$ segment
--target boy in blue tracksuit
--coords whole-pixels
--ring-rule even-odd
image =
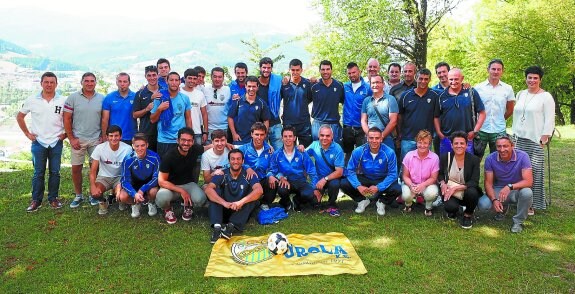
[[[385,213],[385,204],[391,204],[401,193],[401,188],[397,182],[397,165],[396,156],[394,150],[382,143],[383,137],[380,129],[373,127],[368,130],[367,138],[368,143],[357,148],[353,151],[346,168],[346,178],[341,181],[341,188],[343,192],[351,197],[354,201],[358,202],[358,206],[354,212],[362,214],[370,203],[370,196],[377,200],[376,205],[378,214],[383,216]]]
[[[269,184],[271,188],[277,187],[280,198],[280,203],[287,211],[292,206],[295,211],[301,211],[300,203],[309,203],[313,206],[317,206],[318,200],[314,195],[314,191],[318,180],[314,164],[307,153],[298,151],[295,147],[295,143],[296,137],[295,128],[291,126],[285,126],[282,131],[283,148],[275,151],[270,162],[270,169],[268,173]],[[290,205],[289,198],[290,193],[295,193],[293,200],[293,205]],[[308,176],[311,181],[311,184],[307,182]]]
[[[120,193],[120,203],[132,205],[132,217],[138,217],[141,204],[148,202],[148,213],[151,217],[157,214],[157,210],[154,202],[158,188],[158,176],[160,161],[159,155],[152,151],[147,149],[148,143],[146,135],[142,133],[138,133],[134,135],[133,142],[134,151],[123,160],[121,178],[120,182],[122,189]]]

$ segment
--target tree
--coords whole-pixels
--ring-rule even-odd
[[[251,40],[240,40],[242,44],[248,47],[248,59],[258,68],[259,63],[260,59],[267,56],[271,58],[274,64],[281,60],[285,58],[285,55],[281,53],[274,57],[271,57],[270,54],[275,50],[279,49],[284,44],[280,43],[273,44],[266,48],[262,48],[254,36]],[[285,42],[287,43],[291,41]]]
[[[346,65],[341,59],[366,61],[371,57],[379,58],[380,62],[392,59],[402,59],[414,62],[418,68],[426,67],[427,59],[427,50],[429,34],[434,30],[444,15],[453,10],[462,0],[317,0],[316,5],[322,12],[324,22],[318,29],[312,32],[312,44],[310,48],[316,57],[320,55],[322,59],[327,58],[340,66]]]
[[[506,70],[505,79],[514,86],[515,91],[525,88],[525,79],[523,71],[526,67],[533,65],[539,65],[546,71],[541,86],[552,94],[556,102],[556,116],[559,124],[565,124],[564,116],[561,110],[561,105],[565,109],[571,105],[571,113],[575,112],[575,103],[573,99],[575,92],[575,19],[571,14],[575,9],[575,2],[558,0],[520,0],[505,2],[493,0],[484,0],[479,7],[476,37],[476,45],[480,58],[487,60],[497,57],[504,60]]]

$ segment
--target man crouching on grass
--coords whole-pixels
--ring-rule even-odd
[[[143,133],[136,133],[132,140],[132,145],[134,150],[123,162],[122,167],[121,186],[122,188],[119,196],[119,206],[123,208],[127,205],[131,205],[132,211],[131,216],[136,219],[140,214],[141,205],[147,203],[149,216],[154,216],[158,213],[155,204],[155,200],[158,189],[158,176],[160,161],[159,155],[148,149],[148,141],[147,136]]]
[[[99,200],[99,207],[98,214],[103,215],[108,214],[108,203],[103,195],[107,191],[112,189],[115,196],[119,195],[121,187],[120,183],[122,162],[126,156],[130,154],[132,150],[130,146],[121,141],[122,135],[122,131],[120,127],[116,125],[110,125],[106,131],[107,141],[97,145],[91,155],[92,161],[89,178],[90,180],[90,192],[93,198]]]
[[[263,189],[260,184],[257,175],[253,175],[250,180],[246,179],[246,171],[242,168],[244,161],[244,155],[239,149],[233,149],[228,154],[228,158],[230,167],[223,170],[223,174],[214,175],[205,190],[207,196],[209,200],[209,216],[213,229],[212,237],[210,242],[213,244],[221,237],[228,239],[232,236],[234,229],[242,231],[252,211],[258,204],[258,200],[263,193]],[[224,221],[228,222],[222,226]]]

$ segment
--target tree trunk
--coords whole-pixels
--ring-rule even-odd
[[[556,124],[559,125],[565,125],[565,119],[563,114],[561,111],[561,105],[560,103],[557,95],[558,95],[557,91],[553,91],[552,95],[555,102],[555,108]]]
[[[573,99],[572,101],[571,99],[570,110],[570,123],[575,125],[575,99]]]

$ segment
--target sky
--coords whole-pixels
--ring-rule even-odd
[[[267,25],[272,25],[282,32],[296,35],[305,32],[311,24],[318,22],[320,17],[316,9],[311,7],[311,0],[298,0],[280,1],[276,0],[214,1],[186,1],[160,2],[164,3],[174,3],[171,8],[167,4],[162,7],[164,11],[160,11],[159,5],[147,5],[148,2],[141,2],[110,0],[101,0],[92,2],[72,0],[55,1],[33,0],[17,0],[15,1],[1,1],[0,6],[0,11],[7,9],[15,9],[24,13],[33,9],[39,9],[50,12],[72,16],[84,16],[91,19],[106,18],[112,17],[117,18],[127,17],[135,18],[144,23],[149,23],[148,20],[167,18],[171,20],[191,20],[198,22],[213,24],[228,22],[240,24],[246,20]],[[140,25],[140,29],[145,30],[147,25]],[[150,3],[161,3],[158,1]]]

